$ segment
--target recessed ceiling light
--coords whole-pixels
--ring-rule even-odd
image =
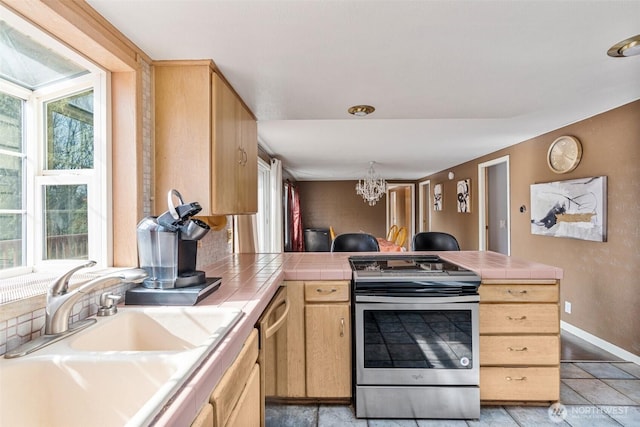
[[[356,105],[356,106],[349,107],[348,112],[353,115],[362,117],[370,114],[374,112],[375,110],[376,109],[372,106],[366,105]]]
[[[608,50],[607,54],[612,57],[627,57],[636,55],[640,55],[640,35],[637,35],[617,43]]]

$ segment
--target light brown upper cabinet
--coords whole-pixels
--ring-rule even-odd
[[[218,74],[212,61],[156,61],[154,66],[155,118],[155,213],[159,214],[167,209],[166,195],[170,189],[178,189],[186,202],[198,201],[202,207],[201,216],[256,213],[257,209],[257,124],[255,118],[224,79]]]

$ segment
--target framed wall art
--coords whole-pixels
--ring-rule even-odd
[[[443,207],[443,190],[442,185],[443,184],[439,183],[434,185],[433,198],[433,203],[434,211],[442,211]]]
[[[537,184],[532,184],[530,188],[531,204],[531,234],[571,238],[601,242],[606,241],[607,223],[606,219],[607,197],[607,176],[602,176]]]
[[[471,179],[465,179],[457,181],[457,211],[460,213],[471,213],[471,202],[470,193]]]

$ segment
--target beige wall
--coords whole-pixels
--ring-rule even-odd
[[[561,291],[562,320],[635,354],[640,356],[640,214],[640,100],[616,109],[548,133],[492,154],[427,177],[433,184],[444,183],[444,211],[432,213],[432,230],[451,232],[457,236],[463,249],[474,249],[478,247],[478,164],[506,155],[510,155],[511,208],[511,255],[564,268],[564,276]],[[534,235],[530,231],[530,184],[601,175],[608,176],[608,241],[602,243]],[[546,155],[550,142],[562,135],[572,135],[581,140],[583,147],[583,157],[579,166],[572,172],[562,175],[553,174],[546,165]],[[456,212],[456,181],[463,178],[472,178],[472,213],[464,215]],[[564,313],[564,300],[572,302],[572,314]],[[450,182],[446,176],[449,170],[455,171],[455,178]],[[526,205],[528,210],[523,214],[519,212],[520,205]]]
[[[377,237],[382,237],[386,235],[386,195],[375,206],[369,206],[355,191],[356,181],[301,181],[296,184],[299,189],[303,228],[327,228],[332,225],[337,234],[362,231],[372,234]]]

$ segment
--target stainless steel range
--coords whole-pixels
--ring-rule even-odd
[[[363,418],[452,418],[471,419],[480,417],[478,329],[478,310],[480,277],[475,273],[433,255],[377,255],[373,256],[354,256],[349,259],[353,270],[354,362],[354,386],[356,417]]]

